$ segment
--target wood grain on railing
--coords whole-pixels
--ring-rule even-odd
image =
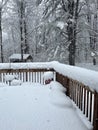
[[[93,109],[94,103],[93,105],[94,101],[94,96],[95,92],[90,90],[89,87],[86,86],[81,83],[78,82],[78,81],[71,79],[69,81],[69,91],[70,95],[69,96],[75,103],[78,107],[88,119],[93,125],[93,113],[94,107]]]
[[[90,89],[89,86],[87,86],[82,83],[80,83],[80,82],[73,79],[67,77],[61,74],[57,73],[56,74],[56,80],[62,84],[63,86],[67,88],[67,94],[73,101],[76,105],[88,119],[91,123],[93,126],[93,130],[98,130],[98,94],[97,92]]]

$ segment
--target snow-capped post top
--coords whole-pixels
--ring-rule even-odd
[[[49,71],[44,73],[43,77],[45,84],[49,84],[52,80],[53,81],[54,76],[52,71]]]

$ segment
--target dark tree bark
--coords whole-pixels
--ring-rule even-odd
[[[2,12],[4,11],[2,11],[5,5],[7,4],[8,0],[1,0],[0,3],[0,58],[2,59],[0,59],[3,64],[4,61],[3,48],[2,35]]]
[[[24,49],[24,53],[27,54],[29,53],[29,48],[28,42],[28,38],[27,34],[28,36],[27,30],[27,26],[25,18],[24,21],[24,34],[25,42]]]
[[[96,58],[94,56],[93,61],[93,65],[96,65]]]
[[[75,47],[74,38],[74,34],[73,36],[74,30],[73,22],[72,19],[73,21],[74,11],[74,1],[72,0],[72,1],[68,3],[68,11],[69,15],[68,16],[68,20],[67,25],[68,23],[67,30],[68,34],[69,48],[69,64],[71,65],[75,65]]]
[[[2,7],[0,7],[0,51],[1,61],[3,64],[4,60],[3,55],[3,51],[2,38]]]
[[[20,4],[20,31],[21,43],[21,61],[23,61],[23,45],[24,41],[23,34],[23,1],[21,1]]]
[[[69,2],[68,5],[68,12],[69,10],[68,14],[69,12],[68,20],[67,24],[68,24],[67,30],[68,34],[69,48],[69,64],[71,65],[75,65],[75,59],[76,45],[76,34],[77,24],[78,14],[79,0],[75,1],[77,2],[75,4],[74,0],[73,0]]]
[[[21,61],[23,61],[23,54],[29,53],[29,48],[27,40],[27,25],[25,15],[26,11],[25,13],[26,5],[25,7],[25,2],[26,1],[22,0],[20,2],[20,12],[19,10],[20,14],[20,30],[21,44]]]

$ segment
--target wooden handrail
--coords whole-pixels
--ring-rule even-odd
[[[88,119],[91,123],[93,126],[93,130],[98,130],[98,92],[94,91],[93,91],[88,87],[90,86],[87,86],[82,83],[80,83],[80,82],[70,78],[61,74],[57,73],[56,74],[56,80],[62,84],[63,86],[67,88],[67,94],[73,101],[76,105]]]
[[[50,68],[49,69],[45,68],[46,69],[42,69],[38,68],[40,69],[4,69],[0,70],[0,82],[4,82],[5,83],[6,82],[5,77],[5,75],[9,74],[13,75],[15,75],[13,74],[18,75],[18,79],[22,81],[23,82],[34,82],[44,84],[43,76],[44,72],[49,71],[53,71],[54,73],[54,69]]]

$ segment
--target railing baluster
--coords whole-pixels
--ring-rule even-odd
[[[81,85],[81,108],[80,108],[82,112],[83,110],[83,87]]]
[[[76,91],[76,104],[78,107],[78,84],[75,86],[77,86]]]
[[[75,105],[77,102],[77,95],[76,97],[77,86],[75,84]]]
[[[89,107],[88,109],[89,105],[89,91],[87,91],[87,103],[86,107],[87,107],[86,113],[86,117],[88,117],[88,111]]]
[[[90,92],[90,110],[89,121],[91,121],[92,115],[92,92]]]
[[[81,88],[79,83],[79,110],[81,107]]]
[[[84,100],[83,105],[83,114],[85,114],[85,110],[86,98],[86,90],[84,86],[84,93],[83,97],[84,95],[83,102]]]

